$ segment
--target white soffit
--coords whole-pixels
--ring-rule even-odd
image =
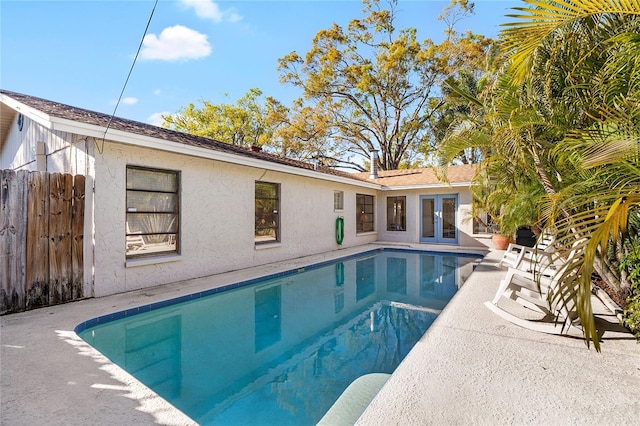
[[[0,93],[0,102],[8,106],[18,112],[28,117],[32,120],[48,128],[51,128],[51,117],[47,114],[39,110],[26,105],[4,94]]]

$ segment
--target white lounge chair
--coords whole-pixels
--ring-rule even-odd
[[[521,264],[524,260],[529,263],[534,263],[550,259],[543,259],[550,256],[550,253],[553,249],[554,240],[553,236],[545,232],[543,232],[538,239],[535,247],[529,247],[514,243],[510,243],[498,265],[517,268],[521,268]]]
[[[563,278],[569,282],[569,288],[565,285],[564,291],[574,292],[576,290],[577,282],[572,275],[565,276],[564,271],[575,254],[575,250],[564,263],[545,262],[535,263],[532,269],[510,267],[505,277],[500,283],[499,287],[492,301],[485,302],[485,306],[504,319],[519,326],[541,332],[552,334],[566,334],[575,328],[579,328],[574,298],[560,296],[559,280]],[[520,307],[519,313],[523,313],[522,309],[529,309],[537,314],[543,314],[542,318],[534,319],[522,318],[529,315],[519,316],[507,309],[506,305],[511,302],[500,304],[503,299],[509,299],[516,302]]]

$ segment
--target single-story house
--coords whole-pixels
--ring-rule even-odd
[[[263,264],[375,242],[442,244],[486,248],[490,235],[476,231],[470,217],[471,205],[470,183],[475,171],[474,165],[453,166],[448,169],[449,184],[439,181],[431,169],[381,171],[353,174],[281,157],[256,149],[245,148],[0,89],[0,164],[2,169],[85,175],[84,297],[98,297]],[[344,237],[337,238],[338,218],[342,218]]]

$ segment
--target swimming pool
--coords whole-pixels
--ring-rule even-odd
[[[143,307],[134,315],[129,311],[87,321],[76,328],[76,332],[87,342],[200,424],[316,424],[352,381],[367,373],[391,373],[425,332],[468,275],[479,256],[381,249],[256,281],[235,284],[232,289],[219,289],[158,304],[159,308]]]

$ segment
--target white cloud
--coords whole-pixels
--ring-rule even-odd
[[[153,94],[157,96],[161,95],[161,90],[159,89],[155,89],[157,90],[154,90]]]
[[[182,4],[195,10],[196,14],[199,18],[205,19],[209,19],[217,23],[221,22],[223,17],[223,12],[220,11],[218,4],[212,1],[208,0],[181,0]]]
[[[216,23],[220,23],[224,20],[233,23],[240,21],[243,17],[234,12],[233,9],[221,10],[219,6],[216,2],[209,0],[181,0],[181,2],[185,7],[194,9],[197,16],[202,19],[210,20]]]
[[[134,97],[126,97],[121,100],[121,101],[123,104],[130,105],[136,104],[138,101],[138,99]]]
[[[142,59],[154,59],[172,61],[181,60],[196,59],[208,56],[211,52],[211,46],[207,40],[207,36],[196,31],[180,25],[174,25],[176,26],[164,28],[158,37],[154,34],[146,35],[143,40],[143,48],[140,54]]]
[[[136,104],[138,102],[138,98],[132,97],[124,97],[126,98],[122,98],[120,101],[121,104],[130,105]],[[117,100],[111,100],[109,103],[112,105],[116,105],[118,102]]]
[[[242,16],[235,13],[230,13],[228,20],[229,22],[234,23],[241,21],[243,18]]]
[[[171,115],[171,113],[169,112],[157,112],[148,117],[147,120],[148,123],[157,126],[161,126],[163,120],[162,116],[165,115]]]

